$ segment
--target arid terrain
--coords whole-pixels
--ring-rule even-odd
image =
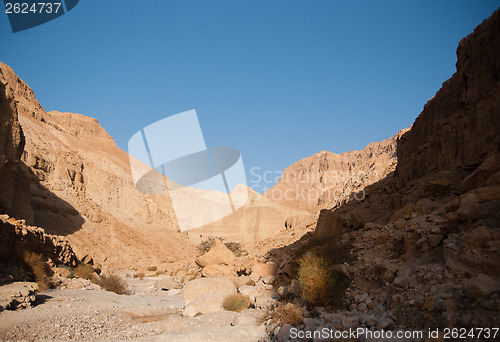
[[[0,62],[0,340],[48,340],[229,341],[328,341],[321,332],[363,328],[372,331],[425,331],[441,329],[438,340],[425,335],[400,340],[411,341],[443,340],[445,328],[499,328],[500,320],[500,9],[458,44],[456,71],[427,103],[413,125],[380,142],[371,143],[362,150],[339,154],[323,151],[290,165],[274,186],[261,196],[248,188],[248,200],[239,210],[221,220],[181,233],[169,195],[149,195],[137,191],[131,173],[128,154],[120,149],[96,119],[79,114],[44,110],[27,84],[8,66]],[[312,335],[293,339],[292,332],[297,328]],[[363,336],[344,340],[381,341]]]

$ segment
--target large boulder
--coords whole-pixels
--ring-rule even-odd
[[[210,265],[234,265],[236,262],[236,257],[220,240],[216,239],[213,244],[209,251],[198,258],[196,262],[199,266],[203,268]]]
[[[191,281],[186,284],[182,290],[182,294],[185,301],[185,308],[183,314],[187,316],[194,316],[198,313],[207,313],[216,312],[222,310],[222,305],[225,298],[237,292],[236,288],[231,280],[223,278],[200,278]]]

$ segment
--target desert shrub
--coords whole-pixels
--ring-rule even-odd
[[[240,312],[246,309],[250,306],[250,301],[248,297],[242,294],[238,293],[231,295],[226,298],[223,303],[223,308],[228,311],[231,311]]]
[[[42,255],[40,254],[29,251],[25,251],[23,255],[23,260],[24,262],[32,272],[38,285],[40,290],[45,290],[52,287],[51,276],[51,271],[49,266]]]
[[[135,277],[141,279],[141,280],[145,277],[145,273],[143,272],[138,272],[140,273],[136,273]]]
[[[80,262],[73,270],[75,275],[80,278],[85,279],[91,279],[91,276],[94,272],[93,266],[83,263]]]
[[[203,241],[202,241],[198,247],[200,254],[204,254],[204,253],[208,252],[214,243],[215,239],[211,237],[207,239]]]
[[[147,268],[147,271],[153,271],[151,272],[157,271],[157,266],[151,266]]]
[[[273,320],[281,323],[282,325],[289,324],[293,326],[299,326],[303,321],[303,317],[302,310],[297,304],[293,303],[288,303],[278,306],[275,310],[273,316]]]
[[[243,249],[240,243],[236,242],[228,242],[223,244],[237,257],[238,257],[249,254],[248,253],[248,252]]]
[[[316,255],[312,253],[306,253],[299,261],[299,265],[297,278],[302,288],[302,299],[312,304],[324,304],[339,305],[346,289],[349,283],[348,279],[343,273],[337,272],[332,270],[325,258]]]
[[[110,291],[119,294],[125,294],[126,292],[126,285],[124,281],[119,277],[115,275],[104,276],[104,274],[98,282],[97,282],[99,286],[108,291]]]
[[[156,276],[163,275],[166,273],[164,270],[157,270],[155,273]]]
[[[311,254],[307,254],[299,260],[298,276],[297,277],[300,283],[302,290],[302,298],[309,302],[314,304],[323,302],[326,296],[332,280],[328,264],[324,258]]]

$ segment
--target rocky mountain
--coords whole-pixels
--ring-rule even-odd
[[[345,294],[346,311],[328,316],[333,326],[385,329],[408,327],[414,329],[454,327],[472,328],[498,325],[500,318],[500,231],[500,147],[498,136],[500,129],[500,10],[498,10],[461,41],[457,50],[457,71],[426,105],[409,131],[400,137],[397,146],[398,165],[395,172],[365,188],[366,198],[359,200],[354,198],[332,210],[322,210],[314,232],[272,254],[271,260],[281,265],[284,280],[293,273],[291,265],[305,252],[316,253],[328,259],[335,269],[349,279]]]
[[[79,258],[93,258],[94,262],[114,267],[136,267],[187,258],[193,254],[193,249],[185,236],[179,234],[170,200],[164,196],[144,195],[136,190],[131,177],[128,154],[118,148],[113,140],[99,124],[96,119],[73,113],[47,112],[40,106],[32,90],[6,64],[0,64],[1,106],[1,159],[0,174],[2,174],[0,208],[2,212],[19,219],[25,219],[28,224],[44,228],[47,233],[64,236],[68,239]]]
[[[408,130],[404,128],[394,136],[381,142],[375,142],[368,145],[362,150],[337,154],[327,151],[323,151],[295,163],[288,167],[275,185],[264,194],[265,198],[292,208],[311,212],[315,212],[321,209],[334,207],[347,200],[354,192],[359,191],[372,184],[382,179],[395,170],[397,159],[397,142],[400,136]],[[361,192],[358,196],[364,196]]]

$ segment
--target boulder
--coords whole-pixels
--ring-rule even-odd
[[[218,277],[234,275],[235,277],[236,273],[233,266],[221,265],[212,264],[207,266],[203,268],[202,273],[203,277]]]
[[[162,277],[161,279],[157,281],[155,285],[158,289],[167,291],[173,289],[179,289],[183,286],[180,283],[168,277]]]
[[[258,278],[257,280],[265,277],[269,275],[276,276],[278,269],[277,265],[275,263],[271,262],[265,263],[257,262],[252,265],[252,276]]]
[[[225,290],[218,290],[216,291],[203,293],[187,304],[183,311],[183,316],[193,317],[198,314],[206,314],[221,311],[223,308],[223,302],[231,293],[228,294]]]
[[[236,292],[236,288],[231,280],[224,278],[197,278],[199,279],[192,280],[186,283],[182,291],[182,294],[185,301],[186,307],[192,301],[204,294],[209,293],[213,293],[217,291],[221,291],[223,293],[228,296]]]
[[[208,252],[198,258],[196,262],[199,266],[203,268],[210,265],[228,265],[233,266],[236,262],[236,258],[234,254],[217,238]]]
[[[414,205],[410,203],[408,204],[402,208],[394,212],[392,216],[390,218],[388,222],[391,223],[404,219],[405,219],[405,217],[409,215],[415,211],[415,205]]]
[[[484,274],[481,274],[469,282],[466,286],[466,290],[468,295],[474,298],[484,298],[488,297],[492,293],[500,291],[500,282],[498,279],[494,279]]]

